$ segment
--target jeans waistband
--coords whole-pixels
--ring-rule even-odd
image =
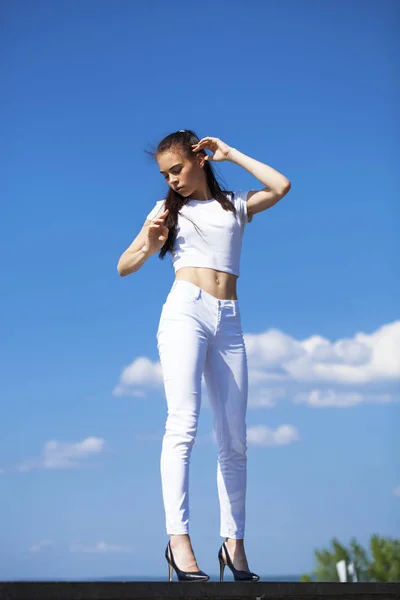
[[[231,306],[238,307],[238,299],[219,299],[214,296],[191,282],[184,280],[175,280],[171,288],[171,292],[178,286],[191,286],[195,288],[200,291],[200,297],[202,297],[208,301],[215,304],[217,306]]]

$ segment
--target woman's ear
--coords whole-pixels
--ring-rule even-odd
[[[206,161],[206,156],[202,153],[197,153],[196,155],[196,159],[198,164],[200,168],[204,168],[204,165]]]

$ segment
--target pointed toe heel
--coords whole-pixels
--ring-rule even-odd
[[[170,544],[170,541],[167,545],[165,552],[165,556],[168,564],[169,572],[169,581],[172,581],[173,570],[175,570],[178,580],[178,581],[183,582],[208,581],[211,577],[201,570],[197,572],[185,572],[178,568],[175,562]]]

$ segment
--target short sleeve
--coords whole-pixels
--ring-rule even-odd
[[[153,220],[154,219],[160,214],[164,211],[165,201],[166,200],[158,200],[155,205],[151,211],[147,216],[146,218],[149,220]]]
[[[241,191],[235,191],[233,195],[233,203],[237,211],[240,223],[244,226],[250,222],[251,222],[251,217],[249,220],[247,209],[247,199],[248,191],[244,191],[240,190]]]

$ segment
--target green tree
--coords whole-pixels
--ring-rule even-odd
[[[385,538],[374,535],[371,538],[370,544],[372,559],[369,571],[369,576],[372,581],[385,582],[393,582],[400,581],[400,539]]]
[[[400,540],[376,535],[371,536],[369,543],[369,554],[353,537],[347,547],[334,538],[330,541],[331,547],[327,549],[314,550],[316,564],[313,574],[303,574],[300,581],[339,581],[336,566],[337,562],[344,559],[347,563],[353,562],[357,569],[359,581],[393,582],[400,581]]]

